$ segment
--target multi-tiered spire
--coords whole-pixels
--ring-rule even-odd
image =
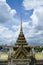
[[[21,17],[21,22],[20,33],[17,40],[16,45],[27,45],[27,43],[23,33],[22,24],[22,19]]]

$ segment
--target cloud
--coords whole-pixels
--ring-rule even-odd
[[[16,31],[14,32],[11,30],[10,29],[9,25],[7,28],[7,26],[9,23],[10,21],[10,24],[16,20],[14,17],[15,14],[17,13],[15,9],[11,9],[11,7],[7,4],[6,0],[0,0],[0,44],[9,44],[14,43],[16,38],[17,38],[18,34],[17,35]],[[5,26],[6,26],[6,27],[5,28]],[[17,32],[18,32],[18,31],[17,30]],[[14,34],[15,34],[15,35],[14,36]]]
[[[43,0],[25,0],[23,1],[23,5],[25,7],[25,10],[35,9],[34,10],[31,16],[30,16],[31,20],[22,23],[22,26],[23,26],[23,31],[27,40],[32,45],[33,44],[33,45],[38,45],[38,44],[40,45],[40,44],[43,44],[43,8],[42,5],[43,5]],[[17,12],[16,11],[15,9],[11,9],[11,7],[6,3],[6,0],[0,0],[0,43],[4,43],[5,44],[6,43],[6,44],[11,44],[11,43],[14,43],[16,40],[18,36],[19,33],[19,30],[20,30],[20,25],[15,25],[12,22],[15,22],[17,24],[18,23],[19,24],[20,22],[18,22],[18,20],[13,17],[16,15]],[[9,27],[6,27],[4,26],[7,23],[11,22],[10,24],[11,24],[11,27],[9,26]],[[12,30],[9,29],[12,28]],[[2,23],[3,25],[1,25]],[[32,23],[30,24],[30,23]],[[15,21],[16,20],[16,21]],[[16,21],[17,21],[17,22]]]
[[[30,43],[37,45],[39,45],[43,44],[43,7],[42,7],[35,9],[31,17],[31,20],[32,26],[26,35],[26,37]]]
[[[43,0],[24,0],[22,5],[24,6],[25,10],[29,10],[33,9],[33,12],[31,16],[30,15],[31,20],[30,21],[32,25],[30,28],[31,29],[27,29],[30,30],[26,33],[26,37],[29,43],[35,45],[39,45],[43,44]]]
[[[31,9],[35,9],[41,6],[43,6],[43,0],[24,0],[23,3],[24,8],[27,10]]]
[[[12,44],[14,44],[16,39],[17,39],[17,38],[19,31],[15,32],[11,31],[13,30],[8,30],[10,29],[2,26],[0,26],[0,44],[9,44],[7,45]]]
[[[13,16],[16,14],[16,10],[15,9],[11,9],[11,8],[6,2],[6,0],[0,0],[0,23],[6,23],[15,21],[15,18]]]
[[[25,30],[32,28],[31,27],[29,24],[29,22],[22,22],[22,27],[25,34]],[[19,30],[20,32],[20,29],[21,25],[14,25],[13,24],[12,29],[16,31]]]
[[[32,17],[31,15],[32,23],[33,25],[43,27],[43,7],[41,7],[39,8],[34,10]],[[39,10],[40,10],[40,11],[39,12]]]
[[[6,0],[0,0],[0,2],[6,2]]]
[[[10,15],[11,13],[13,17],[15,13],[16,15],[16,10],[12,9],[14,10],[11,10]]]
[[[20,25],[16,26],[18,25],[13,25],[12,28],[14,30],[19,30],[20,29]]]
[[[25,21],[23,22],[22,23],[22,27],[25,28],[29,28],[29,26],[28,26],[30,22]],[[21,24],[17,26],[17,25],[12,26],[15,28],[13,29],[17,28],[15,29],[20,28]]]

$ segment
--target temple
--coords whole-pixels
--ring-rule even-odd
[[[34,53],[34,49],[37,49],[39,47],[37,46],[38,47],[33,46],[35,47],[29,46],[29,44],[27,42],[23,32],[22,23],[22,22],[21,20],[20,32],[16,42],[14,46],[5,46],[7,45],[3,46],[3,48],[0,52],[0,65],[43,65],[43,57],[42,59],[43,55],[43,54],[39,53]],[[7,50],[6,51],[6,49],[7,49]],[[8,52],[8,50],[9,50],[9,51]],[[3,51],[3,52],[2,53],[2,51]]]
[[[14,64],[19,65],[29,65],[31,61],[30,57],[32,56],[32,51],[30,47],[29,47],[24,35],[22,27],[22,20],[21,23],[20,32],[17,40],[14,47],[13,48],[15,53],[14,54],[12,57],[12,60]]]

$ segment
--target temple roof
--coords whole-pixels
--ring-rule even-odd
[[[20,33],[17,40],[15,45],[27,45],[27,43],[25,37],[23,33],[22,24],[22,20],[21,22]]]

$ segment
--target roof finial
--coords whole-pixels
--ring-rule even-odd
[[[21,17],[21,30],[20,30],[22,33],[22,14]]]

